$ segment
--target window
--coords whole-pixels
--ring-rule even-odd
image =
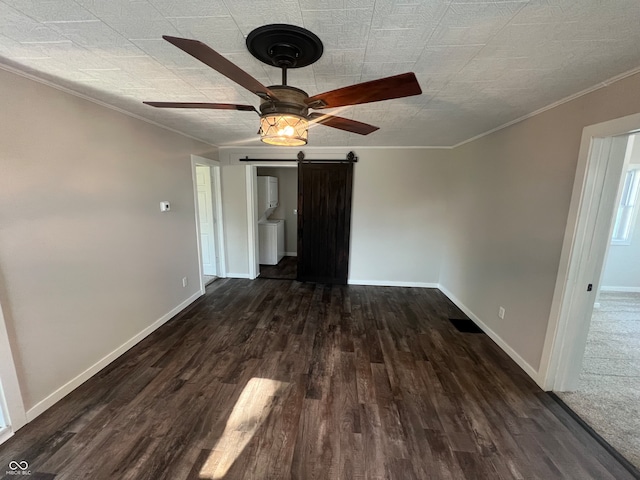
[[[629,169],[625,177],[623,189],[619,206],[614,226],[612,238],[612,245],[630,245],[636,211],[636,207],[640,180],[640,169],[636,166]]]

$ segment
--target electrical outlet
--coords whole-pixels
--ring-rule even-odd
[[[500,306],[499,309],[498,315],[500,319],[504,319],[505,314],[505,310],[504,307]]]
[[[183,277],[182,279],[182,283],[183,287],[187,287],[188,283],[188,281],[187,277]]]

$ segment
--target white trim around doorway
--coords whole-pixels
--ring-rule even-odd
[[[0,444],[12,436],[14,432],[26,424],[27,420],[26,412],[21,392],[7,328],[6,327],[2,306],[0,304],[0,405],[6,425],[2,430],[0,434]]]
[[[257,167],[251,164],[246,166],[246,182],[247,204],[247,210],[248,250],[248,261],[249,265],[248,278],[254,280],[259,274],[259,256],[258,251],[259,247],[257,229],[257,183],[256,179],[257,173]]]
[[[593,274],[595,279],[593,283],[596,291],[606,251],[588,258],[587,264],[580,261],[585,259],[584,252],[591,248],[591,242],[604,240],[607,245],[612,222],[597,221],[599,215],[607,214],[600,205],[600,197],[607,196],[610,204],[611,195],[617,196],[623,165],[620,161],[611,167],[610,178],[602,178],[603,172],[598,170],[599,155],[596,149],[619,148],[620,142],[611,138],[629,134],[640,129],[640,113],[629,116],[585,127],[583,131],[571,200],[547,331],[537,382],[545,390],[563,390],[571,383],[570,374],[581,362],[584,349],[574,344],[585,339],[589,324],[571,313],[576,308],[584,308],[589,301],[593,307],[593,298],[580,293],[585,289],[585,272]],[[599,227],[594,231],[586,227],[597,223]]]
[[[220,162],[195,155],[191,155],[191,163],[194,200],[198,262],[201,295],[205,293],[205,287],[203,279],[202,252],[198,214],[198,201],[196,171],[196,165],[203,165],[211,167],[211,175],[213,203],[213,208],[215,220],[215,245],[217,261],[217,269],[218,277],[223,278],[227,277],[226,266],[226,252],[224,240],[224,225],[222,209]]]

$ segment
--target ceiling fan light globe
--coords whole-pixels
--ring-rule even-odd
[[[294,128],[289,125],[278,131],[278,135],[281,136],[285,136],[290,137],[294,136],[295,132]]]
[[[285,146],[301,146],[307,144],[308,132],[308,123],[307,119],[301,116],[292,114],[267,114],[260,117],[260,131],[261,141],[270,145]]]

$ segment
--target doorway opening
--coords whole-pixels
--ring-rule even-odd
[[[638,222],[638,203],[640,187],[640,142],[637,135],[628,135],[616,204],[608,220],[612,226],[609,240],[606,244],[603,264],[596,287],[592,312],[587,321],[587,337],[578,377],[570,391],[558,391],[557,396],[596,432],[636,467],[640,467],[640,438],[636,435],[640,428],[640,420],[638,408],[640,404],[640,275],[640,226]]]
[[[620,232],[626,229],[619,219],[627,216],[627,228],[633,221],[633,213],[621,211],[620,205],[632,206],[634,202],[623,197],[631,197],[627,172],[631,161],[636,134],[640,128],[640,113],[584,128],[575,180],[547,335],[540,371],[543,387],[556,393],[563,401],[571,396],[568,392],[575,392],[584,387],[583,366],[592,374],[611,368],[612,362],[607,360],[600,340],[594,339],[593,335],[602,333],[603,324],[598,320],[592,324],[596,303],[608,302],[606,293],[599,293],[603,284],[607,253],[611,251],[612,238],[620,238]],[[614,422],[606,408],[591,410],[591,417],[574,405],[576,414],[598,435],[621,453],[625,447],[615,441],[624,437],[621,432],[598,431],[598,421],[608,429]],[[600,381],[602,396],[615,396],[614,389],[608,386],[604,375],[589,378],[593,394],[597,389],[593,382]],[[640,388],[633,398],[627,397],[633,410],[640,402]],[[619,369],[612,374],[620,375],[623,369]],[[628,425],[628,415],[623,424]],[[595,316],[600,313],[596,307]],[[565,406],[572,407],[568,401]]]
[[[298,173],[297,164],[289,166],[259,166],[255,168],[257,196],[256,227],[257,231],[259,276],[262,278],[292,280],[297,279],[297,257]]]
[[[565,290],[562,300],[562,307],[551,359],[555,363],[550,366],[550,389],[556,391],[569,391],[576,388],[582,364],[590,321],[595,303],[608,246],[612,235],[614,212],[621,196],[621,186],[625,165],[628,160],[627,151],[629,132],[620,135],[589,138],[588,154],[583,178],[576,178],[576,183],[581,180],[578,193],[574,188],[573,205],[578,195],[579,213],[576,222],[570,261],[568,265],[568,275],[564,278]]]
[[[196,223],[201,292],[204,294],[206,286],[218,278],[226,276],[225,270],[222,215],[220,168],[218,162],[192,155],[192,169],[194,188],[194,202],[196,214]]]
[[[246,166],[246,188],[247,198],[249,279],[267,274],[259,266],[266,263],[260,260],[260,246],[259,235],[260,221],[268,220],[282,221],[270,209],[277,206],[281,197],[279,193],[275,204],[269,203],[266,208],[258,208],[258,179],[266,183],[265,176],[258,176],[258,167],[263,174],[271,170],[261,170],[266,167],[283,167],[290,170],[295,169],[297,199],[288,210],[295,215],[295,226],[297,244],[290,241],[283,246],[275,249],[276,262],[271,262],[276,265],[286,256],[293,257],[291,248],[292,244],[296,245],[295,278],[292,263],[287,277],[298,281],[339,284],[347,284],[348,279],[351,205],[353,170],[353,164],[356,160],[352,154],[346,161],[340,159],[315,160],[293,164],[283,161],[277,163],[259,166],[252,164]]]

